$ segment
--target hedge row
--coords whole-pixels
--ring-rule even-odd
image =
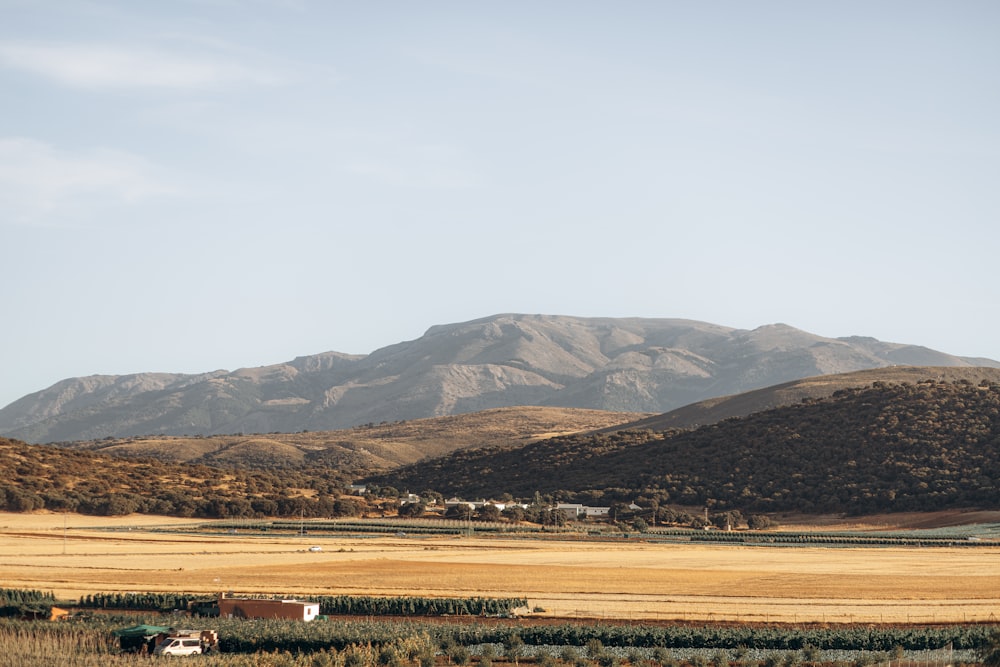
[[[527,606],[527,600],[520,598],[436,598],[414,597],[344,596],[318,596],[309,599],[320,604],[320,614],[332,615],[391,616],[431,616],[450,615],[511,616],[516,608]],[[78,605],[85,608],[157,611],[185,610],[197,606],[211,605],[215,599],[200,595],[181,593],[98,593],[82,597]]]

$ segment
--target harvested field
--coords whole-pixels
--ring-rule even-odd
[[[436,537],[385,537],[373,538],[313,536],[201,535],[149,531],[149,527],[191,523],[159,517],[98,518],[81,516],[0,514],[0,581],[4,587],[52,590],[59,598],[77,598],[86,593],[126,591],[281,593],[300,595],[381,595],[526,597],[542,617],[751,622],[892,623],[996,622],[1000,617],[1000,546],[965,548],[834,548],[552,541],[506,538]],[[312,544],[322,546],[320,553],[307,551]]]

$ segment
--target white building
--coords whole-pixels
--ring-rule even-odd
[[[554,509],[562,511],[567,514],[570,518],[591,517],[605,517],[609,515],[610,511],[610,507],[594,507],[573,503],[558,503]]]

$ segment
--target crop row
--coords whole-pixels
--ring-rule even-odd
[[[957,650],[975,648],[982,645],[992,628],[984,625],[934,627],[870,627],[782,628],[751,626],[669,626],[598,624],[525,625],[516,629],[524,643],[536,645],[585,645],[588,641],[597,640],[608,646],[733,649],[738,648],[798,650],[808,646],[824,650],[853,650],[888,651],[898,646],[908,650],[927,650],[950,646]],[[388,616],[427,616],[442,615],[509,616],[515,609],[529,605],[524,598],[446,598],[351,596],[319,596],[320,612],[327,615]],[[162,611],[189,608],[207,600],[202,596],[180,593],[112,593],[83,596],[79,606],[94,608]],[[464,644],[505,642],[511,632],[509,628],[480,624],[449,626],[448,631],[456,642]],[[32,591],[0,591],[7,599],[44,600],[44,594]],[[334,627],[327,623],[302,625],[298,627]],[[397,622],[387,623],[395,632],[400,627]]]
[[[359,596],[318,596],[309,599],[320,604],[320,613],[329,615],[396,616],[470,615],[477,616],[511,616],[516,608],[527,606],[527,600],[520,598],[432,598],[411,596],[399,597]],[[202,595],[182,593],[131,593],[101,593],[86,595],[81,598],[78,605],[83,608],[158,611],[184,610],[209,606],[215,601]]]
[[[218,628],[223,650],[241,652],[264,650],[313,651],[328,648],[342,649],[352,644],[386,645],[401,637],[429,636],[438,646],[454,645],[510,644],[515,635],[527,646],[585,646],[596,643],[609,647],[790,650],[804,649],[888,652],[898,647],[908,651],[936,649],[949,646],[955,650],[981,648],[997,626],[965,626],[941,628],[848,628],[814,629],[747,627],[661,627],[600,624],[522,625],[516,627],[487,624],[441,624],[416,621],[330,621],[305,624],[285,621],[250,621],[230,619],[212,619],[221,623]]]
[[[192,619],[185,621],[196,629],[215,629],[219,633],[221,649],[228,652],[282,651],[309,652],[333,648],[339,650],[354,644],[387,645],[400,638],[427,637],[437,646],[508,645],[515,641],[526,646],[567,646],[584,647],[597,643],[606,647],[684,649],[788,651],[804,650],[890,652],[895,650],[920,651],[946,649],[956,651],[981,649],[992,635],[1000,631],[1000,626],[978,625],[933,627],[846,627],[814,628],[739,626],[666,627],[616,624],[504,625],[480,623],[445,624],[414,619],[396,620],[382,619],[330,620],[305,623],[294,621],[215,618]],[[164,624],[164,618],[149,617],[150,624]],[[137,622],[136,617],[129,617],[129,625]]]
[[[293,521],[279,521],[263,522],[256,524],[264,530],[270,530],[282,532],[305,530],[311,532],[341,532],[389,533],[402,532],[416,534],[461,534],[471,531],[479,533],[527,533],[546,532],[542,527],[517,525],[499,522],[477,522],[473,523],[460,521],[439,520],[435,522],[419,523],[408,521],[399,521],[388,523],[383,523],[366,520],[357,521],[348,520],[344,521],[312,521],[304,524]]]
[[[887,546],[996,546],[995,542],[987,542],[954,536],[950,537],[932,536],[925,537],[901,536],[875,536],[828,534],[796,533],[724,532],[681,530],[660,530],[650,535],[660,537],[682,537],[694,542],[738,543],[743,544],[804,544]]]
[[[525,643],[541,645],[584,645],[595,639],[608,646],[735,649],[800,650],[808,646],[823,650],[845,650],[888,651],[898,647],[908,650],[927,650],[950,646],[954,649],[973,649],[983,645],[991,631],[996,632],[996,626],[906,627],[858,627],[804,628],[745,626],[705,626],[699,627],[677,626],[663,627],[638,625],[584,624],[566,624],[551,626],[530,626],[519,628],[518,632]],[[476,637],[460,637],[463,643],[472,642]],[[466,632],[481,632],[477,627]],[[494,637],[488,641],[499,641]]]
[[[415,597],[339,596],[322,596],[313,599],[319,602],[321,613],[331,615],[363,615],[374,616],[381,615],[424,616],[447,615],[497,616],[512,616],[516,608],[527,607],[528,603],[525,598],[437,598]]]
[[[188,629],[216,629],[220,638],[219,651],[208,657],[210,665],[334,665],[338,667],[361,667],[417,665],[425,667],[441,664],[434,656],[447,656],[451,664],[467,665],[471,655],[498,655],[532,657],[535,664],[556,666],[555,655],[563,661],[557,664],[603,666],[620,663],[605,657],[627,658],[629,664],[672,665],[685,664],[707,667],[711,665],[757,665],[765,667],[833,662],[841,664],[872,665],[878,655],[906,656],[926,662],[968,661],[987,645],[987,636],[998,628],[980,628],[980,643],[969,649],[960,649],[951,642],[934,652],[906,648],[899,642],[889,652],[866,648],[822,650],[808,644],[799,649],[720,648],[711,646],[682,647],[603,644],[597,637],[636,640],[635,635],[609,633],[598,626],[596,632],[580,634],[577,638],[590,637],[585,643],[535,644],[538,634],[530,627],[470,627],[410,620],[393,622],[364,620],[302,623],[298,621],[190,618],[184,622]],[[140,622],[162,625],[177,619],[158,614],[145,617],[101,615],[71,623],[41,623],[0,619],[0,644],[8,657],[32,655],[39,661],[3,661],[11,665],[53,664],[91,666],[102,665],[139,664],[133,661],[120,662],[111,636],[114,629]],[[929,638],[937,642],[945,637],[933,631]],[[82,659],[86,656],[102,657],[104,662]],[[962,635],[961,629],[953,629],[952,638]],[[858,635],[848,628],[847,634],[857,640]],[[795,633],[786,628],[779,633]],[[476,637],[490,641],[472,641]]]

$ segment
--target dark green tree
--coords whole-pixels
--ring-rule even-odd
[[[989,634],[981,647],[977,651],[977,656],[981,663],[986,667],[1000,667],[1000,629]]]
[[[414,518],[423,516],[426,510],[426,505],[422,502],[410,502],[401,504],[398,511],[398,515],[401,517],[409,517]]]
[[[489,504],[485,504],[476,511],[476,518],[481,521],[495,522],[500,520],[501,516],[501,512],[495,505]]]
[[[513,633],[508,636],[504,642],[505,655],[507,659],[517,665],[520,657],[523,655],[524,649],[524,642],[518,633]]]

